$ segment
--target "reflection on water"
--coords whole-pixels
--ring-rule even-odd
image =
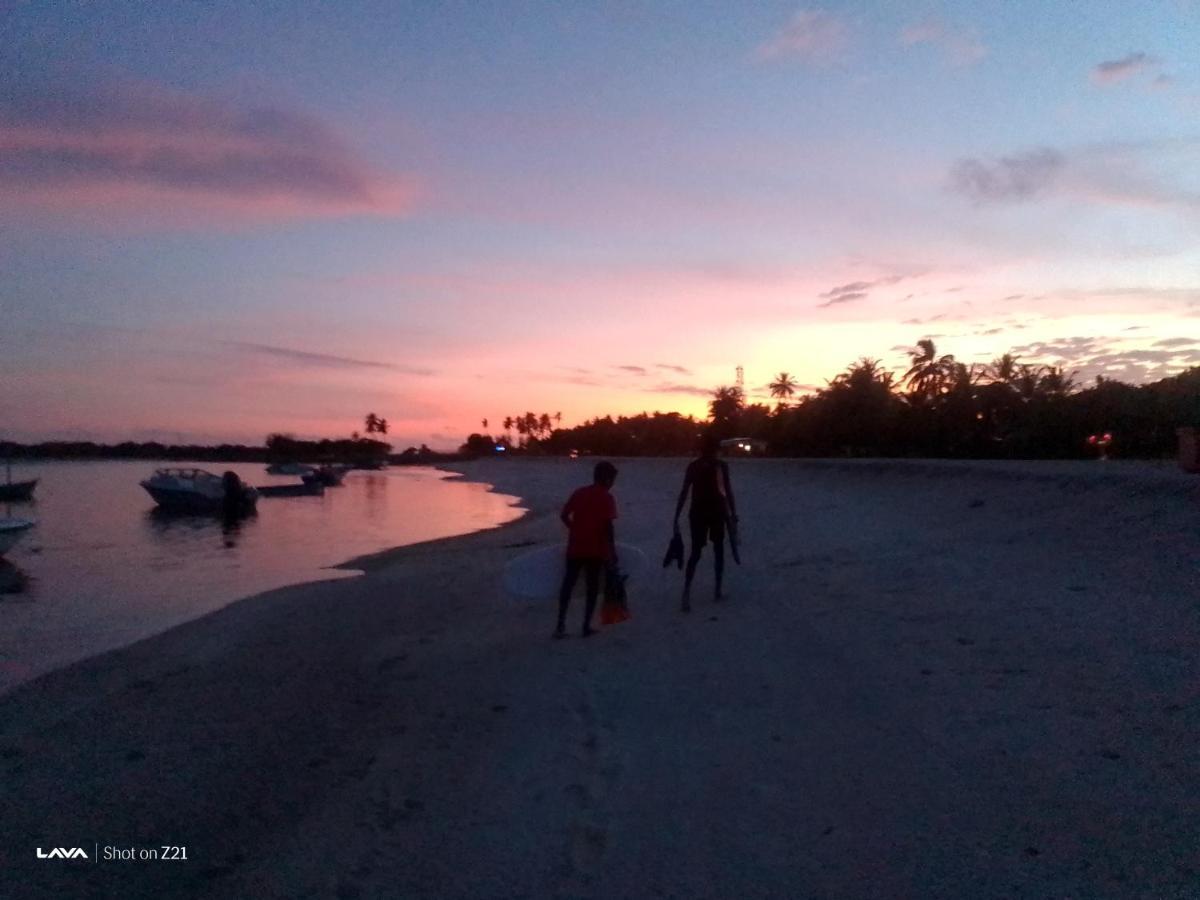
[[[259,499],[257,514],[235,519],[164,512],[137,483],[154,471],[155,463],[122,462],[48,463],[20,468],[40,480],[36,503],[14,507],[14,514],[39,521],[0,566],[0,691],[39,672],[145,637],[218,608],[238,598],[283,585],[324,578],[352,577],[352,573],[325,567],[391,547],[466,533],[510,521],[521,514],[513,499],[425,467],[349,473],[343,486],[326,489],[325,495]],[[267,475],[261,466],[249,464],[198,465],[215,471],[229,468],[254,485],[294,483],[295,477]]]
[[[244,525],[257,521],[257,511],[235,514],[208,515],[169,510],[157,506],[145,512],[145,518],[155,536],[161,540],[181,539],[191,542],[199,534],[207,534],[227,549],[235,547]]]

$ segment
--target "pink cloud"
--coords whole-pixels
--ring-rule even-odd
[[[937,20],[928,20],[921,23],[908,26],[901,31],[900,41],[903,46],[926,44],[936,47],[943,51],[952,65],[959,66],[973,65],[987,56],[988,50],[981,40],[975,29],[960,29],[951,27]]]
[[[245,108],[156,86],[125,83],[67,93],[57,91],[20,97],[0,106],[0,195],[12,205],[58,213],[113,212],[166,219],[195,215],[214,218],[267,219],[364,214],[399,214],[412,207],[416,192],[410,179],[378,173],[363,161],[329,127],[307,115],[272,107]]]
[[[1092,82],[1098,85],[1110,85],[1122,81],[1159,64],[1160,60],[1141,51],[1131,53],[1119,59],[1104,61],[1094,67],[1091,74]]]
[[[844,21],[835,15],[820,9],[799,10],[775,35],[758,47],[756,57],[763,62],[784,59],[797,59],[812,63],[826,63],[834,61],[845,48],[848,42],[848,29]]]

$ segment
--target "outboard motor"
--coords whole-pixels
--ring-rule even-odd
[[[222,478],[224,492],[223,501],[225,515],[235,515],[240,512],[244,503],[244,493],[242,481],[237,474],[232,471],[225,471]]]

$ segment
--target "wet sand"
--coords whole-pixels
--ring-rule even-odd
[[[505,528],[360,559],[364,577],[293,587],[247,599],[155,638],[41,678],[0,699],[0,875],[4,897],[1133,897],[1180,898],[1200,895],[1200,759],[1194,740],[1200,726],[1199,483],[1165,466],[1112,463],[956,463],[737,461],[733,474],[743,520],[744,566],[729,570],[729,600],[714,605],[706,557],[689,617],[676,611],[680,573],[658,569],[683,463],[669,460],[620,461],[618,539],[643,547],[652,572],[630,590],[634,619],[588,640],[549,641],[555,610],[498,595],[502,564],[525,547],[562,538],[556,506],[590,472],[584,462],[515,460],[464,465],[461,471],[523,497],[532,513]],[[186,845],[187,862],[37,860],[34,848],[83,846],[92,857],[96,847]]]

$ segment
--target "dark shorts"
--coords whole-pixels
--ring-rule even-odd
[[[693,515],[689,516],[691,539],[693,548],[703,547],[710,540],[714,547],[722,547],[725,534],[725,522],[724,517],[718,514],[712,515]]]

